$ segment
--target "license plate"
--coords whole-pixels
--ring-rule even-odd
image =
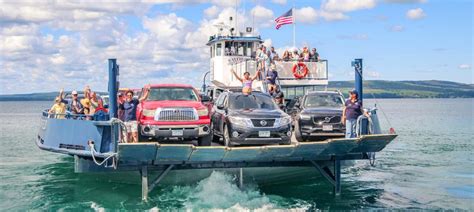
[[[325,131],[333,131],[333,126],[331,125],[323,125],[323,126],[322,130]]]
[[[259,137],[270,137],[270,131],[259,131]]]
[[[172,134],[171,132],[172,136],[183,136],[183,130],[172,130]]]

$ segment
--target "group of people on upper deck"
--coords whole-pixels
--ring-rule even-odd
[[[305,46],[302,48],[301,52],[296,48],[283,50],[284,51],[281,57],[279,55],[275,50],[276,49],[272,46],[269,50],[265,45],[261,45],[257,50],[255,57],[258,60],[270,60],[270,62],[277,61],[286,61],[284,62],[290,61],[313,62],[318,62],[320,59],[319,53],[318,53],[316,48],[311,49]]]
[[[93,120],[94,115],[98,115],[102,113],[107,113],[107,109],[104,106],[103,100],[99,97],[98,97],[96,92],[92,92],[89,86],[86,86],[84,90],[83,97],[79,100],[79,95],[76,90],[72,91],[70,97],[65,97],[63,88],[60,90],[59,94],[55,99],[55,101],[48,113],[56,118],[62,119],[66,118],[66,115],[71,115],[75,118],[84,118],[88,120]]]

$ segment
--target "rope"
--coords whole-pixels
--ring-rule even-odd
[[[383,115],[389,125],[391,131],[393,128],[393,127],[388,117],[382,108],[382,107],[377,106],[379,105],[379,103],[377,99],[373,93],[370,93],[375,102],[375,107],[378,108],[379,108]],[[361,77],[363,81],[365,81],[365,77],[361,74]],[[367,88],[370,89],[370,88],[367,84]],[[361,96],[364,94],[360,94]]]
[[[119,124],[120,126],[121,131],[122,129],[121,136],[120,143],[127,143],[126,139],[125,139],[128,134],[127,128],[122,120],[121,120],[117,118],[113,118],[109,121],[111,121],[111,124]],[[126,136],[123,136],[124,132]]]
[[[95,157],[95,153],[97,153],[95,149],[94,144],[92,141],[89,141],[90,151],[91,149],[91,155],[93,160],[96,165],[101,166],[111,158],[112,158],[112,163],[115,170],[116,168],[115,156],[117,155],[117,153],[113,153],[106,157],[103,161],[99,163],[96,159]]]

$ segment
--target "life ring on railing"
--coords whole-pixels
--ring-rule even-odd
[[[296,79],[301,79],[307,76],[308,72],[308,68],[305,63],[299,62],[294,64],[292,70],[293,74]]]

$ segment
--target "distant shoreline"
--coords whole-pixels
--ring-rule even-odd
[[[474,98],[474,85],[447,81],[432,80],[418,81],[396,81],[374,80],[364,81],[364,99],[373,99],[374,96],[377,99],[438,99],[461,98]],[[56,92],[33,93],[27,94],[20,94],[0,95],[0,101],[53,101],[58,94],[57,90]],[[353,89],[354,85],[354,81],[330,81],[327,90],[339,90],[345,95],[347,95],[348,91]]]

